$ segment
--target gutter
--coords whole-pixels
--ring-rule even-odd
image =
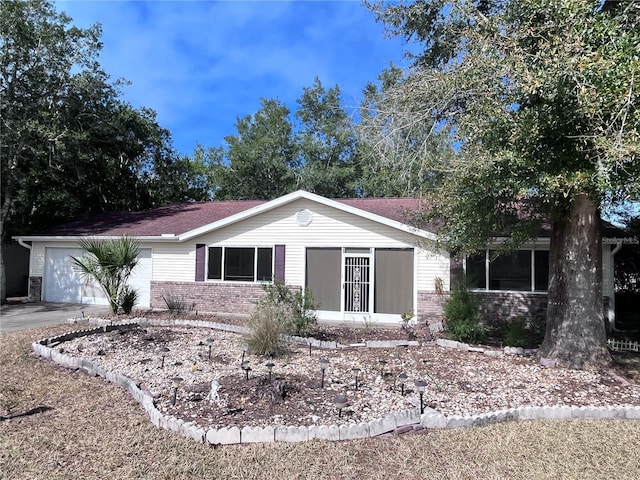
[[[87,237],[96,238],[102,240],[111,240],[121,238],[123,235],[93,236],[88,235],[56,236],[32,236],[11,237],[16,240],[17,240],[20,245],[30,249],[31,247],[24,243],[25,241],[38,242],[77,242]],[[184,240],[174,234],[163,234],[158,236],[133,236],[142,243],[147,242],[180,242]]]

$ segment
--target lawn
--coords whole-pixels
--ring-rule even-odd
[[[186,478],[247,479],[258,478],[281,479],[306,478],[327,479],[510,478],[640,478],[640,421],[544,421],[511,423],[463,430],[431,431],[421,434],[343,442],[311,442],[296,444],[267,444],[241,445],[212,448],[155,428],[149,422],[142,409],[122,390],[101,380],[44,363],[31,354],[30,341],[68,331],[68,325],[0,335],[0,415],[12,418],[0,420],[0,479],[106,479],[179,479]]]

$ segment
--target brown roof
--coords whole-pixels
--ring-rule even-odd
[[[123,235],[146,236],[159,236],[163,234],[180,235],[266,203],[266,200],[244,200],[240,201],[217,201],[174,204],[147,211],[106,213],[54,227],[34,234],[34,236],[112,236]],[[403,223],[409,224],[408,213],[417,209],[421,200],[410,198],[354,198],[352,199],[335,199],[339,203]]]

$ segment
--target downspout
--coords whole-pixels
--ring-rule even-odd
[[[27,296],[29,300],[30,302],[31,300],[31,283],[30,279],[31,274],[31,270],[32,258],[31,260],[32,245],[25,243],[24,239],[18,238],[17,241],[19,245],[29,250],[29,267],[28,271],[27,290]]]
[[[32,247],[33,246],[26,243],[20,237],[18,240],[18,244],[23,247],[31,251]]]
[[[611,266],[610,271],[611,296],[609,298],[608,313],[609,323],[611,331],[615,331],[615,284],[614,286],[615,278],[615,261],[614,257],[620,250],[622,246],[622,241],[618,240],[614,248],[610,252],[610,262]]]

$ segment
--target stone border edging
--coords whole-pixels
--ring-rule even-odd
[[[127,390],[137,402],[141,404],[156,427],[174,432],[201,443],[228,445],[241,443],[298,442],[319,439],[335,441],[366,438],[405,433],[426,428],[441,429],[466,428],[520,420],[559,419],[621,419],[640,420],[640,406],[628,405],[606,406],[565,406],[521,407],[468,416],[448,416],[427,407],[421,416],[417,408],[390,413],[379,419],[365,423],[344,425],[260,427],[227,427],[206,430],[194,424],[172,416],[163,415],[156,407],[152,395],[133,379],[125,375],[107,370],[102,366],[87,359],[69,356],[53,349],[63,342],[79,337],[119,330],[133,329],[144,324],[162,326],[189,326],[207,328],[215,328],[236,333],[246,333],[248,329],[238,326],[204,321],[182,320],[161,320],[133,319],[133,321],[112,323],[91,329],[81,330],[38,341],[31,343],[34,353],[63,367],[83,371],[89,375],[98,376]]]

